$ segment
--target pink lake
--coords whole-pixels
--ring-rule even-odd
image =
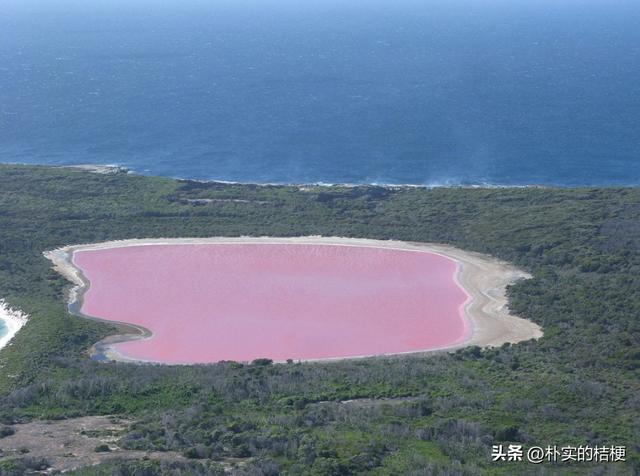
[[[166,363],[206,363],[224,360],[248,361],[258,358],[268,358],[278,361],[366,356],[420,351],[446,347],[463,342],[469,331],[464,313],[468,295],[457,283],[457,263],[451,259],[431,253],[359,246],[284,244],[187,244],[130,246],[98,250],[75,251],[73,260],[91,283],[80,308],[83,314],[102,319],[133,324],[147,328],[153,334],[151,338],[115,344],[114,349],[127,358]]]

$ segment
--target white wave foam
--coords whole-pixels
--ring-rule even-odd
[[[7,346],[20,329],[25,325],[29,317],[21,311],[12,309],[4,300],[0,299],[0,320],[2,320],[7,329],[7,333],[0,338],[0,350],[6,346]]]

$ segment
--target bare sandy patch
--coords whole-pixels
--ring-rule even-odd
[[[90,416],[56,421],[36,421],[28,423],[12,425],[14,434],[0,439],[0,461],[28,456],[37,459],[45,459],[50,466],[49,471],[68,471],[109,461],[126,459],[137,460],[145,458],[172,461],[185,461],[181,454],[172,451],[160,452],[148,452],[122,449],[118,445],[119,438],[129,429],[132,421],[115,417]]]
[[[334,237],[309,236],[286,238],[264,237],[243,237],[231,238],[225,237],[162,239],[136,239],[70,246],[43,253],[54,264],[54,268],[74,284],[68,295],[70,306],[79,310],[83,294],[90,284],[73,262],[73,253],[77,251],[96,250],[132,246],[224,244],[301,244],[384,248],[437,254],[453,260],[459,264],[457,280],[470,296],[465,312],[470,328],[469,336],[463,343],[441,349],[429,349],[429,352],[439,350],[450,350],[468,346],[494,347],[507,343],[514,343],[542,337],[542,329],[537,324],[513,315],[509,310],[505,287],[522,279],[531,278],[529,274],[507,263],[486,255],[462,250],[448,245],[425,243],[412,243],[400,241]],[[150,335],[149,330],[121,323],[122,335],[112,336],[95,345],[94,351],[114,360],[130,360],[116,352],[110,345],[128,340],[145,338]]]

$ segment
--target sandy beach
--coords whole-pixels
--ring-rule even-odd
[[[73,255],[76,251],[99,250],[132,246],[215,244],[303,244],[383,248],[437,254],[458,262],[457,280],[471,298],[467,304],[465,313],[470,331],[463,343],[439,349],[429,349],[429,353],[435,350],[449,350],[472,345],[487,347],[539,338],[543,335],[541,327],[532,322],[510,314],[507,305],[506,286],[520,279],[530,278],[528,274],[506,263],[485,255],[464,251],[447,245],[333,237],[310,236],[290,238],[252,237],[227,238],[223,237],[168,239],[136,239],[70,246],[46,252],[45,256],[53,262],[54,268],[74,284],[67,297],[77,310],[89,285],[82,273],[73,263]],[[149,337],[150,331],[123,323],[123,335],[110,337],[96,345],[94,350],[113,360],[129,360],[110,347],[116,343]]]
[[[11,343],[10,342],[17,333],[26,323],[28,318],[25,314],[18,310],[11,309],[5,301],[0,299],[0,321],[3,322],[7,329],[7,333],[1,336],[0,337],[0,350]]]

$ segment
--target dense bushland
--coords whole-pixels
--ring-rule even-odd
[[[233,461],[236,474],[461,474],[631,474],[639,470],[640,414],[640,189],[389,189],[377,187],[267,187],[190,182],[123,174],[99,175],[75,170],[19,166],[0,166],[0,296],[32,317],[11,346],[0,353],[0,425],[35,418],[63,418],[91,414],[125,414],[138,420],[119,445],[133,449],[178,450],[194,463],[183,467],[150,462],[106,464],[81,474],[211,474]],[[69,316],[63,303],[67,281],[51,270],[41,251],[69,244],[138,237],[230,236],[249,235],[301,236],[315,234],[447,243],[500,257],[529,270],[535,277],[509,288],[511,309],[543,326],[546,335],[539,341],[486,350],[471,348],[451,354],[314,364],[222,363],[214,365],[179,367],[92,362],[85,356],[90,345],[114,330],[109,326]],[[510,442],[540,445],[628,445],[629,463],[618,465],[561,464],[538,467],[524,463],[490,463],[491,445]]]

